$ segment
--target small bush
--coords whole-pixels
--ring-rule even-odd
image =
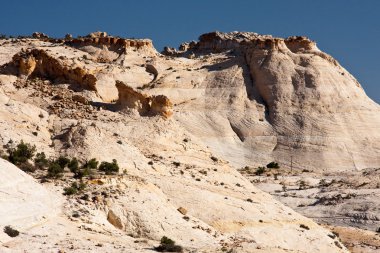
[[[86,184],[82,182],[80,182],[78,186],[77,182],[73,182],[70,187],[68,187],[64,188],[64,193],[62,194],[67,195],[72,195],[77,194],[77,193],[82,191],[86,188]]]
[[[93,170],[96,170],[98,167],[98,163],[99,163],[95,158],[88,160],[90,161],[85,162],[85,164],[79,168],[79,164],[76,158],[73,158],[71,162],[70,162],[68,166],[70,170],[74,173],[74,178],[76,178],[80,179],[86,176],[90,176],[93,175]]]
[[[159,246],[154,248],[156,251],[161,252],[183,252],[183,250],[182,246],[176,245],[174,241],[169,238],[165,236],[164,235],[161,239],[160,244]]]
[[[69,165],[67,165],[71,172],[75,174],[76,173],[77,173],[79,168],[79,164],[78,160],[74,157],[75,158],[72,158],[70,162],[67,164]]]
[[[9,236],[12,237],[17,237],[19,235],[19,231],[15,229],[14,229],[10,226],[5,226],[3,231]]]
[[[48,174],[47,176],[51,178],[57,178],[61,177],[63,172],[64,172],[64,168],[63,168],[56,162],[51,162],[48,169]]]
[[[61,168],[65,168],[67,164],[68,165],[70,163],[70,159],[66,157],[60,156],[56,161],[57,165],[58,163]]]
[[[93,158],[91,159],[85,163],[83,167],[86,167],[90,169],[96,169],[98,168],[98,164],[99,162],[95,159],[97,158]]]
[[[76,187],[70,186],[71,187],[66,187],[65,186],[63,195],[72,195],[77,194],[78,191]]]
[[[20,164],[19,163],[18,168],[25,172],[31,172],[31,173],[35,172],[37,168],[32,164],[29,162],[25,162]]]
[[[106,175],[110,175],[119,172],[119,167],[116,160],[114,158],[112,163],[111,163],[103,161],[100,165],[99,168],[99,170],[105,172]]]
[[[265,167],[258,167],[255,172],[255,175],[260,175],[264,173],[265,171]]]
[[[16,165],[27,162],[27,161],[33,157],[36,150],[36,148],[33,144],[33,146],[27,143],[25,143],[24,144],[23,139],[17,146],[16,148],[12,148],[8,149],[9,156],[8,159],[10,162]]]
[[[267,164],[266,167],[270,169],[276,169],[280,168],[278,164],[279,163],[273,162],[271,162]]]
[[[44,152],[40,153],[37,153],[35,158],[34,161],[36,167],[40,169],[44,169],[44,168],[48,167],[49,163],[48,158],[47,160],[46,156]]]

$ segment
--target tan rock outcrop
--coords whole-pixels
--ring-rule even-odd
[[[116,214],[115,213],[113,210],[108,211],[107,220],[114,226],[119,229],[123,229],[124,227],[124,226],[120,217]]]
[[[70,83],[74,82],[75,83],[81,85],[85,89],[93,90],[96,91],[96,78],[93,73],[90,73],[90,71],[78,66],[71,65],[64,61],[56,58],[50,55],[45,51],[41,49],[33,49],[31,50],[23,51],[15,55],[12,60],[11,64],[15,66],[17,70],[19,75],[26,76],[36,76],[40,77],[47,78],[54,80],[66,81]]]
[[[153,115],[160,115],[165,117],[168,118],[173,114],[172,108],[173,106],[172,102],[166,96],[162,95],[156,95],[158,96],[153,96],[150,98],[151,102],[150,111]]]
[[[150,96],[135,90],[131,87],[120,81],[116,81],[116,86],[118,90],[119,98],[116,103],[118,110],[131,109],[137,110],[140,115],[159,115],[163,116],[167,118],[172,115],[172,104],[170,100],[164,95]]]
[[[154,49],[152,41],[148,39],[128,39],[116,37],[108,36],[92,36],[90,37],[78,38],[69,40],[68,38],[64,43],[69,46],[80,49],[94,55],[98,60],[100,62],[110,62],[116,60],[120,56],[134,50],[141,51],[148,55],[153,55],[157,54],[156,50]],[[104,50],[116,53],[116,56],[110,56],[104,57]]]
[[[98,32],[94,32],[87,35],[86,37],[93,38],[103,38],[108,36],[109,35],[105,32],[97,31]]]
[[[32,35],[33,38],[40,39],[47,39],[50,37],[44,33],[36,32],[35,31]]]
[[[21,57],[19,59],[19,73],[21,76],[25,76],[27,77],[32,74],[35,70],[36,66],[37,65],[36,60],[33,55],[27,55],[29,56]]]
[[[127,85],[120,81],[116,81],[116,86],[118,90],[119,98],[116,103],[119,110],[128,109],[134,109],[138,111],[140,115],[145,115],[149,112],[150,108],[149,100],[149,96],[135,90],[131,87]]]

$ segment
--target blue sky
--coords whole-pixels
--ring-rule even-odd
[[[105,31],[112,35],[117,35],[125,37],[151,38],[156,48],[160,50],[165,46],[178,46],[181,42],[195,40],[203,33],[217,30],[226,32],[231,31],[250,31],[284,37],[294,35],[305,35],[316,41],[320,49],[330,54],[334,57],[357,78],[371,98],[380,103],[380,1],[376,0],[273,0],[229,0],[194,0],[188,1],[160,0],[136,0],[132,1],[126,0],[67,0],[63,1],[43,0],[21,0],[15,1],[5,0],[1,2],[0,33],[11,35],[28,35],[35,31],[40,31],[54,37],[63,37],[67,32],[76,35],[84,35],[97,30]]]

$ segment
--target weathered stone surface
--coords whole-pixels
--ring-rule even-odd
[[[197,104],[212,117],[212,124],[220,122],[219,126],[209,130],[204,141],[221,155],[227,157],[238,166],[265,164],[273,160],[298,168],[321,169],[358,169],[380,166],[380,131],[376,130],[380,122],[379,106],[367,97],[357,80],[334,59],[317,48],[316,43],[305,37],[290,37],[286,39],[252,33],[223,33],[215,32],[200,36],[200,42],[183,55],[193,52],[197,55],[205,55],[212,53],[222,55],[227,52],[232,52],[233,57],[228,60],[221,59],[217,64],[210,65],[209,69],[215,72],[210,75],[206,87],[210,95],[205,103],[201,100],[194,100],[193,104]],[[188,129],[194,130],[199,123],[187,124]],[[230,129],[222,127],[224,120],[232,125]],[[240,142],[232,139],[234,133]],[[220,107],[213,112],[207,109]],[[198,118],[197,112],[189,112]],[[225,99],[226,94],[230,94],[231,98]],[[199,119],[208,124],[208,119]],[[228,75],[235,75],[233,79]],[[230,152],[231,148],[236,152]]]
[[[10,225],[14,228],[22,232],[44,221],[49,217],[53,217],[59,212],[60,196],[51,192],[44,187],[37,183],[35,179],[28,175],[12,164],[0,158],[0,225],[0,242],[3,243],[12,239],[3,232],[3,228]],[[0,249],[2,248],[0,244]]]
[[[131,87],[120,81],[116,81],[116,86],[118,90],[119,97],[116,104],[118,110],[130,109],[138,111],[140,115],[159,115],[163,116],[167,118],[172,115],[172,104],[170,100],[164,95],[150,96],[143,93],[135,90]]]
[[[75,101],[79,102],[83,104],[88,104],[89,102],[86,98],[80,95],[74,94],[76,95],[73,95],[72,99]]]
[[[91,73],[87,70],[81,67],[71,64],[71,65],[66,62],[56,58],[50,55],[45,51],[40,49],[31,49],[33,50],[28,50],[15,55],[12,60],[13,60],[10,64],[15,66],[20,76],[21,75],[28,76],[32,75],[34,76],[70,82],[73,82],[80,85],[85,89],[96,90],[96,77]]]
[[[94,32],[87,35],[86,37],[93,38],[103,38],[108,36],[106,32],[96,31],[98,32]]]
[[[141,51],[148,55],[154,55],[158,53],[154,48],[151,40],[147,39],[127,39],[109,36],[88,36],[90,37],[78,38],[65,41],[65,44],[72,47],[80,49],[91,54],[98,59],[99,62],[111,62],[115,60],[122,55],[130,52],[134,50]],[[116,55],[106,55],[107,51],[116,53]]]
[[[141,114],[145,115],[149,112],[150,108],[149,100],[149,96],[135,90],[131,87],[119,81],[116,81],[116,86],[118,90],[119,98],[117,101],[117,106],[119,110],[128,109],[134,109],[136,110]]]
[[[163,116],[167,118],[173,115],[173,105],[171,101],[166,96],[162,95],[158,95],[156,96],[152,96],[150,100],[151,100],[150,111],[153,115],[159,115]]]
[[[43,33],[38,32],[34,32],[32,35],[33,38],[40,39],[48,39],[49,37],[49,36]]]

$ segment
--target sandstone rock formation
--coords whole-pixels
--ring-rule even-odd
[[[159,115],[163,116],[167,118],[172,115],[172,104],[170,100],[164,95],[150,96],[137,91],[120,81],[116,81],[116,86],[118,90],[119,97],[116,104],[118,110],[131,109],[137,110],[140,115]]]
[[[132,87],[128,86],[122,82],[118,81],[116,81],[116,86],[118,90],[119,96],[119,100],[118,98],[117,105],[119,110],[128,109],[133,109],[137,110],[140,114],[145,115],[147,114],[150,108],[148,95],[142,93],[134,90]]]
[[[136,50],[144,52],[147,55],[153,55],[158,54],[154,48],[151,40],[147,39],[127,39],[116,37],[108,36],[106,33],[98,32],[97,33],[93,33],[83,38],[70,39],[66,39],[64,43],[69,46],[77,48],[90,54],[99,62],[112,62],[123,56]]]
[[[259,35],[254,33],[223,33],[215,32],[200,36],[199,42],[181,55],[192,53],[200,55],[215,53],[220,55],[229,54],[229,59],[223,59],[207,68],[215,73],[203,87],[210,93],[205,111],[214,118],[212,122],[224,120],[231,125],[231,129],[208,129],[204,136],[217,136],[222,142],[213,137],[205,142],[221,155],[227,157],[237,166],[253,165],[257,162],[263,164],[273,160],[298,168],[339,169],[354,168],[358,169],[380,165],[379,155],[380,149],[379,143],[380,133],[377,129],[380,124],[379,106],[367,97],[357,80],[353,77],[330,56],[316,48],[316,43],[304,37],[292,37],[285,39]],[[240,74],[232,68],[241,68]],[[237,89],[246,94],[237,94]],[[215,112],[218,107],[224,111]],[[197,121],[202,121],[201,117],[197,116]],[[242,81],[238,82],[237,73]],[[203,124],[210,124],[207,119]],[[234,131],[237,139],[233,138]],[[230,79],[228,75],[235,75]],[[213,108],[214,112],[206,108]],[[262,155],[266,153],[266,160]],[[196,111],[190,114],[197,115]],[[232,155],[230,149],[234,150]]]
[[[34,32],[32,35],[33,38],[40,39],[48,39],[49,37],[49,36],[43,33],[38,32]]]
[[[85,89],[93,90],[96,91],[96,77],[91,73],[87,70],[78,66],[71,66],[66,64],[65,62],[50,55],[44,50],[38,49],[33,49],[29,51],[21,52],[13,56],[13,60],[11,63],[17,70],[19,75],[29,77],[27,76],[33,75],[39,77],[46,78],[54,80],[70,82],[74,82],[80,85]]]
[[[0,48],[1,75],[0,80],[0,143],[5,146],[11,139],[17,143],[24,140],[35,145],[53,159],[62,155],[85,161],[95,157],[99,162],[117,160],[120,167],[120,175],[94,174],[95,179],[83,178],[88,187],[85,192],[62,199],[61,214],[24,231],[20,236],[0,248],[5,250],[24,251],[31,244],[41,251],[75,250],[79,252],[98,251],[100,247],[106,252],[150,252],[163,236],[168,236],[191,252],[213,252],[230,250],[240,252],[348,252],[337,238],[324,228],[280,203],[269,195],[259,190],[235,169],[248,165],[263,165],[273,160],[293,169],[337,170],[380,166],[379,106],[368,98],[356,80],[330,56],[320,51],[315,43],[304,37],[277,38],[253,33],[215,33],[202,35],[199,42],[185,43],[178,51],[167,50],[166,55],[157,54],[150,40],[123,39],[100,34],[84,38],[60,40],[44,39],[5,40]],[[62,180],[56,179],[44,184],[51,191],[60,191],[76,180],[66,169]],[[17,219],[13,218],[6,221],[11,225]],[[143,117],[156,115],[164,117]]]
[[[108,36],[106,32],[96,31],[98,32],[94,32],[87,35],[86,37],[91,38],[103,38]]]

